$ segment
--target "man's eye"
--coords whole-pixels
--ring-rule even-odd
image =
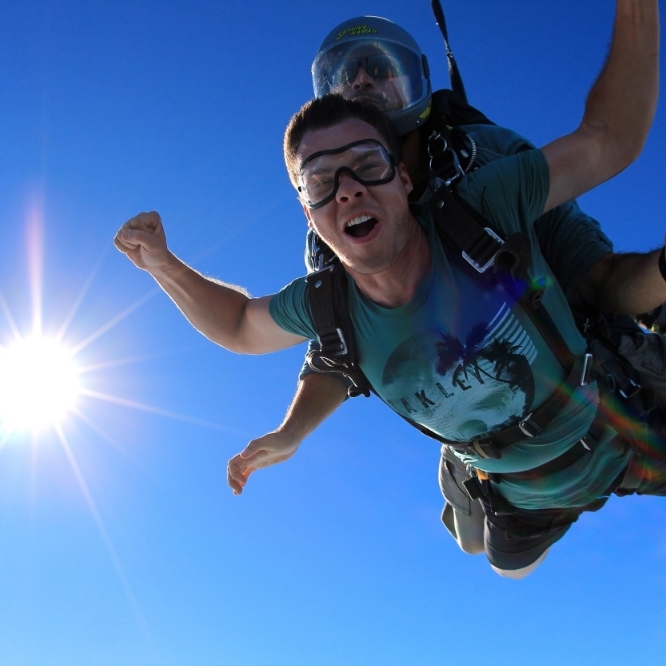
[[[310,189],[315,192],[330,189],[332,183],[332,179],[328,178],[318,178],[320,179],[313,180],[310,185]]]
[[[357,174],[362,175],[372,175],[381,171],[382,171],[385,165],[375,161],[366,162],[358,166],[355,170]]]

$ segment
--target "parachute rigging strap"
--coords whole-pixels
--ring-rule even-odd
[[[307,363],[315,372],[340,374],[351,382],[347,392],[351,398],[362,394],[369,397],[371,385],[358,365],[352,323],[349,315],[347,283],[344,268],[339,260],[335,260],[320,270],[310,274],[306,278],[310,306],[314,325],[319,343],[319,349],[311,349],[306,356]]]
[[[437,24],[442,34],[444,41],[447,61],[452,90],[467,104],[467,96],[459,69],[453,53],[449,45],[448,32],[445,18],[443,10],[439,0],[431,0],[431,7]]]

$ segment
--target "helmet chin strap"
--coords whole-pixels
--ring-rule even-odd
[[[464,86],[454,55],[449,45],[448,34],[444,13],[441,5],[440,0],[431,0],[431,5],[433,13],[444,40],[449,73],[452,90],[466,103],[468,103],[467,95]]]

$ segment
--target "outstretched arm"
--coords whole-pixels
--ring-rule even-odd
[[[658,94],[658,64],[659,30],[658,0],[617,0],[613,36],[609,54],[603,69],[588,96],[582,122],[577,130],[552,142],[542,149],[549,165],[550,177],[550,191],[545,210],[549,210],[586,192],[620,172],[638,157],[645,141],[654,116]]]
[[[307,436],[343,403],[347,394],[347,389],[343,381],[334,376],[314,373],[306,375],[299,383],[295,396],[282,424],[276,430],[250,442],[244,450],[232,458],[228,463],[227,476],[228,483],[235,495],[241,493],[250,475],[254,471],[286,460],[294,454],[303,439]]]
[[[160,217],[156,212],[138,214],[122,226],[114,240],[114,244],[138,267],[149,272],[176,304],[193,326],[211,340],[234,352],[252,354],[263,353],[285,348],[303,342],[305,338],[289,333],[277,325],[270,315],[268,307],[271,297],[251,299],[244,290],[205,277],[182,262],[168,250],[164,231]]]

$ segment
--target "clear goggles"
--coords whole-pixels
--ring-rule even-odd
[[[345,97],[354,97],[353,86],[361,69],[378,85],[389,84],[393,86],[396,94],[391,99],[390,108],[383,108],[384,111],[393,111],[408,107],[423,96],[425,81],[421,57],[413,51],[394,43],[376,41],[372,42],[345,44],[321,54],[315,60],[312,67],[313,85],[316,98],[331,93],[340,94]]]
[[[396,171],[394,160],[381,143],[372,139],[356,141],[336,149],[320,151],[309,156],[301,165],[298,190],[303,201],[311,209],[320,208],[334,199],[339,187],[341,175],[344,173],[365,186],[373,186],[388,183],[395,177]]]

